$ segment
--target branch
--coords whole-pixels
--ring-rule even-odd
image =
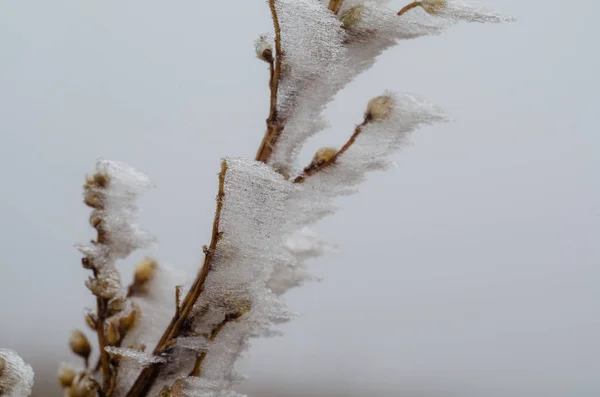
[[[363,127],[367,125],[371,120],[366,118],[362,123],[356,126],[354,132],[342,148],[338,151],[331,157],[326,160],[322,161],[313,161],[309,166],[304,169],[302,174],[298,176],[294,179],[293,183],[303,183],[307,177],[313,175],[334,164],[338,158],[348,150],[354,143],[359,135],[362,133]]]
[[[223,160],[219,177],[219,186],[216,201],[217,203],[215,217],[213,223],[211,242],[207,250],[203,266],[193,284],[167,328],[153,351],[153,355],[159,355],[165,352],[173,345],[175,340],[181,333],[194,305],[204,290],[207,277],[211,269],[215,251],[219,240],[223,233],[219,231],[220,218],[225,194],[224,189],[225,181],[225,177],[227,170],[227,163]],[[146,396],[161,369],[162,363],[157,363],[144,368],[125,397],[141,397]]]
[[[275,4],[277,0],[269,0],[269,6],[271,11],[275,33],[275,60],[270,62],[270,106],[269,115],[267,119],[267,130],[258,150],[255,160],[266,163],[272,155],[275,146],[284,128],[279,123],[277,108],[279,81],[280,81],[283,55],[281,40],[281,29]]]
[[[399,17],[408,11],[421,5],[421,2],[419,1],[413,1],[413,2],[407,5],[400,10],[397,14]]]

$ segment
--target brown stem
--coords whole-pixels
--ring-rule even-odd
[[[419,1],[413,1],[413,2],[407,5],[400,10],[397,14],[399,17],[408,11],[421,5],[421,2]]]
[[[103,390],[108,390],[111,383],[111,372],[108,353],[104,350],[107,345],[104,329],[105,329],[104,324],[106,319],[108,302],[106,298],[97,297],[97,310],[98,314],[97,331],[100,357],[100,361],[103,377]]]
[[[341,7],[343,3],[343,0],[330,0],[329,2],[328,9],[330,10],[336,15],[338,14]]]
[[[227,324],[230,322],[235,321],[241,317],[242,313],[235,313],[227,315],[226,316],[223,321],[222,321],[214,327],[209,338],[212,343],[225,326]],[[189,376],[200,377],[201,373],[201,366],[207,355],[207,351],[203,351],[197,358],[194,367]]]
[[[191,312],[194,305],[204,290],[206,280],[211,268],[218,241],[219,241],[223,233],[219,231],[220,218],[225,194],[224,189],[225,181],[225,177],[227,170],[227,163],[223,160],[219,177],[219,187],[216,201],[217,203],[215,217],[213,223],[211,242],[207,251],[202,269],[196,278],[192,286],[181,304],[180,308],[173,318],[153,351],[153,355],[160,355],[174,345],[175,340],[180,334],[188,317]],[[144,368],[139,375],[134,384],[125,397],[143,397],[147,394],[156,379],[161,368],[161,364],[157,363]]]
[[[283,130],[283,126],[281,126],[278,117],[277,105],[278,97],[278,91],[281,74],[283,55],[281,39],[281,29],[276,7],[276,0],[269,0],[269,6],[271,11],[275,33],[275,58],[274,62],[270,62],[270,104],[269,115],[267,119],[267,130],[258,150],[255,160],[266,163],[272,155],[275,146]]]
[[[363,127],[367,125],[371,120],[367,117],[362,123],[356,126],[354,132],[349,139],[339,151],[328,160],[317,164],[313,166],[306,167],[301,175],[297,176],[292,183],[300,183],[304,182],[306,178],[319,172],[335,163],[335,161],[353,145],[359,135],[362,133]]]

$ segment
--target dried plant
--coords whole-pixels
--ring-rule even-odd
[[[97,337],[97,352],[81,330],[74,330],[69,341],[71,350],[83,360],[83,368],[63,363],[59,370],[59,382],[68,397],[216,396],[230,397],[239,395],[232,389],[238,380],[233,366],[252,338],[277,333],[274,326],[289,320],[281,294],[311,278],[304,267],[307,259],[324,254],[329,246],[314,236],[307,227],[334,212],[333,199],[354,192],[368,172],[390,167],[390,156],[401,148],[407,136],[418,127],[446,120],[436,107],[413,95],[386,93],[369,101],[357,127],[340,149],[322,147],[306,167],[298,167],[298,154],[308,138],[326,127],[321,112],[334,95],[374,62],[377,56],[400,40],[438,34],[458,20],[473,22],[504,22],[512,19],[451,0],[416,0],[398,11],[389,8],[384,0],[268,0],[275,33],[262,35],[256,42],[256,56],[268,64],[270,95],[266,132],[254,160],[226,158],[221,163],[211,241],[204,249],[204,264],[189,285],[175,285],[167,270],[148,257],[137,264],[132,281],[125,288],[115,264],[154,240],[136,225],[138,195],[152,186],[147,177],[126,165],[101,159],[84,185],[84,203],[91,208],[90,223],[97,233],[95,240],[77,247],[83,253],[82,266],[91,272],[85,284],[96,299],[96,307],[87,311],[85,320]],[[0,395],[20,397],[29,395],[33,376],[31,369],[13,352],[0,350]]]

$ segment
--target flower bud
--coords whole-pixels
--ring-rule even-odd
[[[271,63],[274,61],[273,56],[273,50],[271,45],[265,36],[260,36],[258,40],[256,41],[255,46],[256,54],[258,58],[266,62]]]
[[[64,363],[61,363],[58,373],[58,377],[61,387],[66,388],[72,385],[74,380],[77,375],[75,370],[68,364]]]
[[[309,168],[317,167],[329,161],[337,154],[338,150],[334,148],[324,147],[317,150],[310,164]]]
[[[120,318],[119,319],[118,329],[121,334],[125,334],[134,327],[138,318],[139,313],[138,309],[134,308],[129,312],[128,316],[124,316]]]
[[[347,10],[340,16],[340,20],[344,29],[351,29],[356,23],[360,21],[361,15],[363,10],[363,6],[359,5],[352,7]]]
[[[87,338],[84,333],[78,330],[73,330],[70,337],[69,344],[72,351],[76,354],[83,358],[87,361],[91,352],[91,347],[89,342]]]
[[[120,335],[116,321],[113,320],[108,322],[105,332],[106,342],[107,340],[108,345],[115,346],[120,340]]]
[[[86,313],[85,318],[86,324],[94,331],[98,330],[97,329],[97,323],[98,319],[96,314],[92,311],[88,311],[90,312]]]
[[[139,285],[143,285],[152,279],[155,274],[157,266],[157,261],[147,257],[143,259],[136,265],[134,273],[134,284]]]
[[[394,105],[394,98],[389,95],[384,95],[373,98],[368,104],[366,112],[364,116],[366,121],[375,121],[387,119],[390,115],[393,109]]]
[[[447,5],[447,0],[422,0],[420,5],[427,13],[435,15],[440,13],[442,9],[446,7]]]

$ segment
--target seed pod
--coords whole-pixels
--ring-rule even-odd
[[[374,98],[368,103],[366,112],[364,116],[366,121],[376,121],[383,120],[389,118],[394,106],[394,98],[390,95],[383,95]]]
[[[64,363],[61,363],[58,373],[58,377],[61,387],[66,388],[72,385],[74,380],[77,375],[75,370],[68,364]]]
[[[87,338],[84,333],[78,330],[73,330],[70,338],[69,343],[70,347],[73,352],[86,360],[86,363],[89,358],[91,351],[91,346]]]

